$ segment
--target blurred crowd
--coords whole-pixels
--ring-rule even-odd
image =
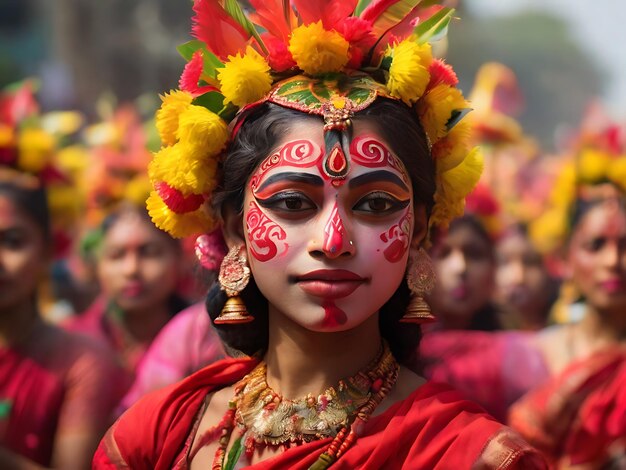
[[[36,100],[37,82],[29,79],[3,90],[0,96],[0,468],[87,468],[98,442],[113,420],[146,393],[175,382],[225,355],[205,310],[204,298],[220,267],[214,253],[224,253],[224,242],[216,232],[196,239],[174,239],[154,227],[144,206],[151,189],[147,176],[151,155],[160,145],[152,119],[153,112],[131,104],[103,103],[99,122],[89,122],[77,112],[41,112]],[[438,281],[428,300],[437,320],[423,327],[423,338],[414,368],[427,377],[452,384],[500,420],[509,424],[556,463],[565,455],[572,461],[605,461],[610,452],[623,456],[626,445],[626,413],[610,390],[619,389],[625,378],[626,288],[626,126],[592,103],[578,126],[561,136],[556,153],[546,154],[514,119],[524,102],[512,71],[492,62],[481,67],[469,98],[475,111],[470,115],[476,144],[481,146],[486,160],[483,179],[468,199],[464,214],[445,231],[434,233],[429,245]]]

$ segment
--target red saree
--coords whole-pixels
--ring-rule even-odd
[[[530,442],[545,453],[553,468],[584,469],[611,468],[626,468],[626,351],[622,347],[601,351],[586,359],[576,362],[542,386],[529,393],[511,408],[510,423]]]
[[[524,469],[546,468],[542,458],[514,433],[485,414],[480,407],[459,398],[458,394],[444,385],[429,383],[419,388],[403,401],[396,403],[379,415],[372,417],[357,443],[333,465],[332,469],[377,468],[409,469],[490,468]],[[238,381],[257,364],[251,359],[229,359],[210,365],[180,383],[147,396],[124,414],[108,432],[96,452],[93,463],[93,469],[185,469],[189,467],[184,447],[202,402],[208,393]],[[249,467],[253,469],[307,469],[328,445],[330,438],[287,450],[280,455]]]

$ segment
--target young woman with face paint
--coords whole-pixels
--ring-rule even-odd
[[[254,2],[255,12],[248,19],[233,1],[226,10],[216,2],[195,2],[194,32],[204,47],[191,53],[179,90],[166,95],[156,120],[164,145],[150,166],[155,190],[146,203],[156,225],[178,236],[210,231],[218,219],[229,249],[220,266],[219,282],[209,293],[206,307],[228,352],[235,358],[215,363],[178,384],[139,401],[109,430],[94,458],[94,468],[269,468],[472,468],[544,468],[539,456],[516,435],[447,388],[428,382],[405,367],[415,353],[420,338],[419,321],[429,317],[423,297],[432,280],[423,252],[417,252],[427,236],[430,215],[435,225],[449,221],[478,177],[479,159],[461,144],[464,126],[450,134],[467,107],[450,66],[432,58],[430,46],[406,28],[417,21],[417,2],[334,2],[332,8],[320,1]],[[386,33],[395,25],[393,37],[398,39],[396,54],[383,60]],[[442,22],[447,24],[451,10],[436,8]],[[269,34],[247,36],[257,23]],[[214,59],[224,62],[218,69],[203,68]],[[433,93],[419,104],[429,85]]]
[[[88,469],[92,453],[111,420],[113,409],[128,385],[128,378],[107,351],[77,337],[41,321],[37,305],[38,283],[45,278],[52,249],[46,194],[33,176],[0,168],[0,468],[39,468]]]

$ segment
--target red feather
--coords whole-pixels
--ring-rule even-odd
[[[226,60],[229,55],[236,55],[239,51],[244,51],[250,37],[239,23],[238,23],[223,9],[218,0],[196,0],[193,7],[195,14],[192,19],[192,32],[194,37],[206,43],[208,49],[221,59]]]
[[[179,86],[181,90],[189,92],[194,98],[212,90],[217,90],[217,88],[209,85],[203,86],[199,86],[199,82],[202,74],[204,64],[201,50],[197,50],[193,55],[192,58],[185,66],[179,81]]]
[[[307,24],[314,23],[321,20],[325,29],[336,29],[337,24],[352,14],[357,4],[357,0],[292,0],[292,3],[296,9],[303,24]]]
[[[283,9],[283,0],[250,0],[250,4],[254,7],[255,11],[248,15],[251,20],[265,29],[271,34],[286,43],[291,32],[291,24],[296,25],[296,19],[291,8],[289,12],[290,17],[289,22],[285,15]]]

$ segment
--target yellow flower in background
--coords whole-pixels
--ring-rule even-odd
[[[19,134],[18,141],[18,159],[17,164],[20,169],[33,173],[39,172],[49,163],[56,144],[54,137],[41,129],[35,128],[26,128]]]
[[[156,113],[156,126],[163,145],[174,145],[176,142],[176,136],[179,124],[179,115],[190,106],[193,99],[192,94],[178,90],[174,90],[160,96],[162,101],[162,105]]]
[[[416,102],[423,94],[430,80],[430,76],[428,69],[432,60],[431,46],[427,43],[419,44],[413,39],[409,38],[388,49],[387,56],[392,56],[392,62],[389,71],[389,77],[387,83],[387,87],[391,95],[402,100],[406,104],[410,106]]]
[[[432,155],[436,162],[436,167],[438,172],[442,172],[450,170],[460,164],[470,151],[470,144],[472,133],[472,125],[467,119],[463,119],[455,125],[448,134],[439,140],[432,146]]]
[[[180,114],[178,130],[176,134],[181,144],[193,147],[194,155],[199,156],[214,156],[220,153],[224,149],[229,138],[229,133],[227,125],[224,120],[216,114],[201,106],[191,105]],[[183,154],[182,157],[187,157],[189,154]],[[199,150],[201,155],[197,155]]]
[[[224,96],[224,105],[231,102],[236,106],[241,107],[257,101],[261,99],[270,91],[272,83],[272,78],[270,72],[270,67],[266,60],[252,48],[249,45],[245,54],[238,53],[236,56],[229,56],[223,68],[219,68],[217,74],[221,91]]]
[[[560,245],[561,245],[568,229],[567,207],[555,207],[546,211],[537,218],[532,221],[529,225],[528,230],[529,235],[534,244],[540,252],[545,253],[551,252]]]
[[[592,183],[597,182],[605,178],[612,158],[604,152],[594,149],[585,149],[580,153],[577,164],[578,173],[580,181],[587,183]]]
[[[445,84],[435,86],[424,95],[418,105],[418,112],[424,129],[433,145],[448,133],[446,125],[452,115],[453,111],[465,109],[468,105],[460,90]]]
[[[0,123],[0,148],[11,147],[15,145],[15,135],[12,127],[5,125]]]
[[[300,26],[293,30],[289,43],[289,49],[299,68],[307,74],[315,75],[332,72],[338,72],[348,63],[349,57],[349,43],[338,32],[325,30],[320,20],[318,22]]]
[[[154,190],[150,195],[146,202],[146,206],[149,214],[157,227],[167,232],[172,236],[176,238],[180,238],[209,232],[214,228],[215,222],[206,211],[204,206],[197,210],[192,212],[182,214],[178,214],[170,210]]]
[[[607,171],[608,179],[614,182],[621,187],[622,191],[626,191],[626,155],[622,155],[612,161]]]
[[[163,147],[160,151],[155,154],[153,159],[149,165],[148,172],[150,178],[153,182],[160,181],[164,181],[170,186],[178,190],[186,196],[190,194],[202,194],[211,190],[215,185],[215,174],[217,167],[217,161],[210,159],[209,160],[192,158],[188,156],[189,152],[184,143],[180,142],[170,147]]]
[[[71,176],[74,181],[78,180],[86,170],[89,163],[89,154],[84,147],[77,145],[72,145],[59,150],[56,155],[55,160],[61,168]]]
[[[146,175],[140,175],[127,182],[125,186],[123,198],[139,206],[144,204],[152,189],[152,183]]]
[[[48,204],[55,223],[57,225],[66,226],[70,225],[79,219],[83,212],[84,196],[76,187],[64,184],[60,185],[56,184],[48,187],[47,192]]]
[[[577,176],[576,167],[571,163],[567,163],[562,167],[554,184],[550,197],[550,201],[554,206],[567,207],[573,202],[576,196]]]

